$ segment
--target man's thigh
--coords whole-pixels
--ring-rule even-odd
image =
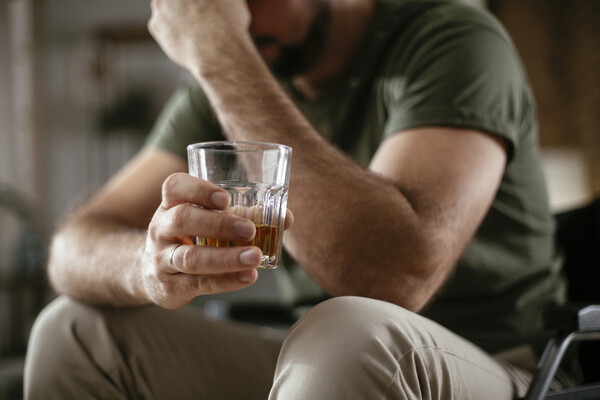
[[[464,399],[509,400],[524,389],[529,376],[526,372],[494,358],[479,348],[436,323],[395,305],[377,300],[353,297],[343,297],[329,300],[313,308],[291,329],[283,345],[279,359],[271,399],[447,399]]]
[[[191,310],[170,311],[152,306],[136,308],[112,309],[87,306],[62,296],[48,306],[39,317],[32,331],[26,363],[25,394],[27,399],[102,398],[135,398],[176,399],[180,398],[209,399],[265,399],[271,386],[277,358],[281,344],[281,339],[267,331],[252,327],[240,326],[207,318]]]

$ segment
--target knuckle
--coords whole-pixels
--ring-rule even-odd
[[[157,240],[160,236],[159,231],[160,233],[160,230],[158,225],[154,220],[149,224],[147,233],[150,240],[153,241]]]
[[[208,294],[213,293],[214,289],[212,283],[211,285],[212,279],[212,278],[208,276],[204,277],[198,281],[197,289],[202,293]]]
[[[164,308],[178,308],[187,304],[197,295],[197,289],[196,278],[188,275],[179,274],[168,277],[161,282],[161,297]]]
[[[179,261],[181,265],[179,265],[179,269],[186,271],[191,269],[195,264],[194,259],[195,259],[194,254],[192,251],[186,251],[181,248],[185,247],[181,245],[178,251],[180,251]]]
[[[190,252],[190,257],[187,261],[196,269],[205,273],[210,274],[211,271],[215,272],[219,271],[220,272],[235,270],[237,266],[238,254],[237,248],[218,248],[202,246],[194,246],[193,248],[194,252]],[[219,275],[219,273],[215,273],[214,275]]]
[[[223,290],[220,284],[221,276],[206,276],[198,281],[197,288],[201,293],[209,294],[213,294],[218,293],[223,291]]]
[[[157,274],[157,265],[159,265],[162,259],[162,255],[160,251],[157,251],[155,246],[151,239],[147,238],[146,243],[143,255],[144,273],[149,276],[153,276]]]
[[[208,262],[207,257],[208,259],[206,252],[204,248],[198,246],[194,246],[192,251],[189,253],[194,253],[188,256],[187,262],[190,263],[194,263],[189,265],[196,265],[200,267],[201,268],[205,266]],[[193,262],[192,260],[193,257]]]
[[[162,290],[168,298],[177,295],[178,291],[179,291],[178,286],[179,286],[177,280],[172,277],[167,277],[161,281]]]
[[[216,235],[220,238],[226,238],[230,235],[227,234],[231,231],[232,222],[230,214],[221,212],[222,213],[214,213],[214,227]]]
[[[194,249],[193,255],[190,254],[188,261],[194,263],[189,265],[195,265],[199,271],[206,273],[218,266],[218,258],[214,257],[215,252],[219,252],[219,250],[214,248],[201,246],[195,246]]]
[[[170,194],[173,193],[178,183],[179,178],[178,174],[172,174],[166,178],[163,183],[162,188],[162,194],[163,198],[169,198]]]
[[[243,250],[241,247],[236,247],[231,249],[231,250],[222,260],[224,267],[231,271],[233,270],[237,270],[239,266],[240,254]]]
[[[167,276],[166,277],[162,277],[160,280],[160,286],[163,292],[168,295],[172,294],[175,290],[175,283],[174,281],[171,277]]]
[[[148,20],[147,24],[147,28],[151,35],[154,35],[154,20],[155,16],[154,15]]]
[[[191,182],[193,182],[193,186],[191,191],[193,198],[199,203],[204,204],[208,204],[208,192],[206,187],[205,182],[198,178],[194,178]]]
[[[219,275],[214,283],[220,292],[226,292],[235,290],[239,289],[243,286],[238,278],[238,274],[234,272],[232,273],[227,273]]]
[[[170,209],[170,223],[174,229],[181,228],[185,223],[188,217],[186,207],[183,205],[179,205]]]
[[[160,253],[161,252],[153,252],[151,255],[151,260],[153,265],[156,266],[160,265],[162,263],[163,259],[163,258]]]

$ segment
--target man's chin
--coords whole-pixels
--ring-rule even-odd
[[[323,2],[320,10],[316,19],[313,23],[304,42],[293,44],[287,44],[262,41],[257,41],[261,54],[271,71],[278,79],[285,80],[289,80],[296,76],[302,75],[314,68],[321,58],[329,28],[331,12],[328,2]]]

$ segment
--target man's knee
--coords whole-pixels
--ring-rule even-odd
[[[92,307],[86,306],[66,297],[59,297],[47,306],[39,315],[32,328],[27,351],[24,382],[26,398],[34,398],[40,396],[40,391],[49,391],[65,382],[65,376],[70,375],[69,379],[74,379],[76,375],[85,375],[90,368],[97,368],[97,364],[102,362],[102,358],[107,356],[107,350],[101,341],[89,333],[95,332],[96,336],[103,330],[97,328],[103,325],[103,315]]]
[[[102,314],[96,311],[95,308],[79,303],[65,296],[61,296],[49,304],[40,314],[32,327],[28,352],[35,353],[39,351],[46,352],[58,352],[61,347],[65,345],[64,341],[79,333],[95,329],[95,325],[101,324]]]
[[[347,296],[334,298],[319,304],[309,311],[292,329],[286,340],[287,345],[293,345],[296,340],[314,347],[317,342],[324,343],[324,355],[332,351],[343,353],[344,357],[354,357],[358,352],[347,350],[363,348],[371,350],[380,345],[393,343],[400,351],[404,352],[409,350],[416,345],[420,345],[424,339],[422,333],[421,324],[424,318],[399,306],[382,301],[368,298]]]
[[[419,316],[398,306],[378,300],[355,297],[339,297],[324,302],[311,309],[291,330],[284,343],[279,360],[274,389],[275,397],[285,398],[292,392],[297,393],[300,389],[305,396],[321,396],[325,393],[332,398],[341,398],[339,390],[351,386],[356,398],[368,398],[376,393],[380,394],[395,378],[398,373],[398,355],[412,350],[419,339],[412,336],[418,331]]]
[[[393,304],[371,299],[352,297],[342,297],[326,301],[312,309],[293,327],[284,343],[278,363],[272,397],[289,399],[302,398],[352,399],[369,398],[450,398],[450,393],[457,392],[457,398],[467,398],[469,394],[482,392],[484,398],[510,398],[513,386],[503,367],[480,349],[434,322]]]
[[[59,297],[47,306],[40,314],[37,318],[32,328],[28,346],[28,360],[35,360],[37,365],[47,359],[53,359],[60,362],[61,355],[65,353],[64,349],[66,342],[70,342],[70,336],[76,333],[76,326],[81,324],[80,320],[90,319],[90,315],[84,311],[84,307],[76,302],[66,297]]]

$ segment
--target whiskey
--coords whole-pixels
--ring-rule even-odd
[[[263,254],[263,261],[260,268],[270,269],[278,267],[280,254],[278,254],[280,247],[279,243],[281,239],[280,234],[280,229],[278,226],[261,224],[256,224],[256,234],[252,240],[244,242],[230,241],[219,239],[201,237],[197,237],[196,244],[203,246],[222,247],[252,246],[256,246],[260,248]]]
[[[245,242],[230,241],[206,237],[196,237],[194,242],[199,245],[217,247],[256,246],[262,250],[263,258],[260,268],[267,269],[274,269],[279,265],[288,190],[288,186],[249,182],[224,182],[217,184],[228,191],[231,197],[231,204],[224,212],[229,212],[253,222],[256,228],[256,233],[253,240]]]

